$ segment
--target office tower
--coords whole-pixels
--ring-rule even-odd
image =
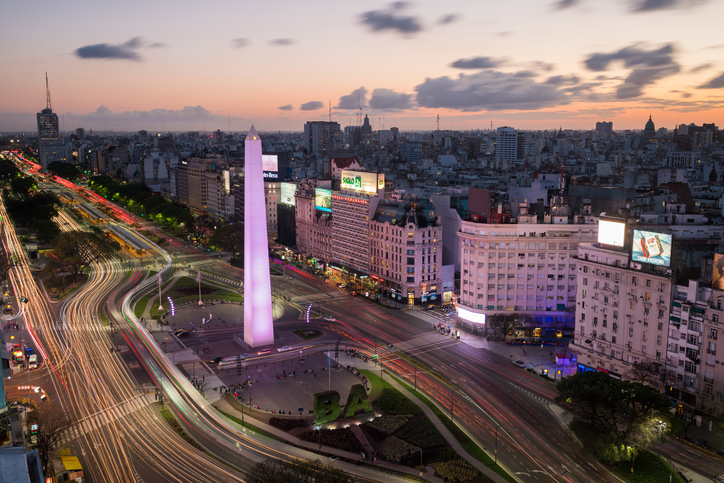
[[[519,159],[518,153],[519,151],[519,132],[510,127],[501,127],[497,129],[497,135],[495,143],[495,156],[497,160],[501,160],[513,162]]]
[[[37,114],[38,138],[40,162],[42,171],[46,169],[47,165],[55,161],[67,162],[67,157],[66,148],[59,136],[59,129],[58,116],[52,110],[47,76],[46,72],[46,99],[47,103],[46,108]]]
[[[609,121],[610,122],[597,122],[596,124],[596,128],[595,130],[601,135],[607,134],[611,134],[613,131],[613,123]]]
[[[244,221],[244,342],[250,346],[255,347],[273,344],[274,340],[268,249],[264,182],[261,140],[253,125],[245,138],[245,174],[244,197],[245,210]]]
[[[333,153],[337,144],[341,141],[342,135],[339,123],[330,121],[308,121],[304,127],[304,141],[308,154],[319,158],[330,157]]]

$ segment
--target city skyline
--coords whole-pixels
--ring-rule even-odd
[[[7,6],[8,26],[0,35],[8,49],[6,65],[13,69],[3,78],[5,101],[0,109],[0,132],[34,131],[36,115],[45,105],[44,72],[48,72],[52,101],[63,132],[81,128],[99,131],[244,131],[253,123],[262,131],[301,131],[305,121],[330,119],[343,126],[360,124],[358,113],[368,114],[374,129],[433,130],[440,115],[440,129],[471,130],[509,125],[521,129],[593,129],[596,121],[612,121],[614,130],[642,129],[650,113],[657,127],[673,128],[680,123],[721,123],[724,64],[720,59],[724,45],[718,40],[716,21],[724,11],[722,3],[702,0],[623,0],[602,6],[591,0],[519,1],[484,6],[478,2],[381,2],[359,6],[315,1],[315,9],[286,0],[273,5],[223,2],[209,9],[160,2],[149,5],[131,1],[114,4],[46,4],[40,13],[24,3]]]

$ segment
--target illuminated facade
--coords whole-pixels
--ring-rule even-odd
[[[244,340],[249,346],[256,347],[273,344],[274,340],[268,249],[267,227],[261,139],[252,125],[245,141],[245,169],[244,202],[245,206],[244,227]]]

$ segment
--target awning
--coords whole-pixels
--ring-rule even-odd
[[[680,317],[672,316],[670,316],[670,321],[678,323],[682,322],[681,321]]]
[[[78,471],[83,469],[77,457],[71,456],[61,456],[61,460],[65,469],[68,471]]]

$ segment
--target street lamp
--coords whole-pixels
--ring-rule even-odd
[[[498,442],[498,428],[502,427],[501,426],[500,424],[496,423],[495,434],[495,464],[497,464]]]

